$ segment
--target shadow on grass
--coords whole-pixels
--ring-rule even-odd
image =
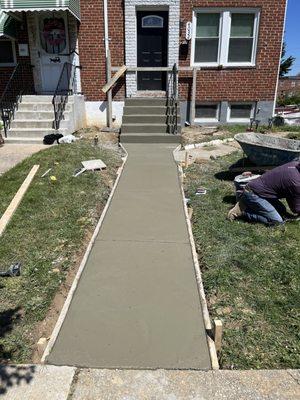
[[[5,363],[12,358],[12,350],[6,350],[2,343],[0,345],[0,359],[2,364],[0,367],[0,396],[7,393],[8,389],[15,385],[20,385],[21,381],[28,383],[32,380],[35,370],[35,366],[16,366],[2,365]],[[13,330],[14,325],[20,321],[21,317],[21,307],[16,308],[7,310],[0,312],[0,339],[4,338],[7,334]]]
[[[35,366],[16,366],[10,365],[12,366],[0,366],[0,396],[8,392],[8,390],[14,386],[18,386],[23,382],[29,384],[33,378],[34,373],[36,368]]]
[[[236,196],[232,195],[227,195],[223,197],[223,203],[230,205],[235,205],[237,201],[236,198]]]
[[[228,170],[226,171],[222,171],[218,172],[213,176],[217,179],[223,181],[231,181],[233,182],[235,178],[238,174],[235,172],[233,172]]]

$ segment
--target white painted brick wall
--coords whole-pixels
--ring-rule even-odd
[[[126,65],[129,67],[137,67],[137,54],[136,50],[137,46],[136,19],[136,7],[150,7],[154,9],[161,7],[168,7],[169,13],[169,35],[168,58],[168,66],[171,67],[176,63],[178,64],[179,52],[179,29],[180,7],[180,0],[125,0],[125,51]],[[136,75],[133,71],[132,73],[127,73],[126,84],[127,97],[135,96],[137,91],[137,86]]]

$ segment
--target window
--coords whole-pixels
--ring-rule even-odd
[[[239,9],[209,9],[199,9],[194,11],[192,54],[192,65],[207,66],[216,66],[220,65],[227,66],[254,66],[255,64],[257,42],[258,30],[259,10]]]
[[[164,24],[164,20],[163,17],[154,15],[149,15],[142,18],[142,28],[163,28]]]
[[[250,118],[252,118],[254,113],[254,103],[241,103],[239,104],[237,103],[233,103],[229,105],[228,112],[228,117],[227,119],[230,123],[230,121],[235,122],[249,122]]]
[[[10,40],[0,40],[0,66],[11,66],[15,65],[16,61],[15,50],[15,45],[14,41]]]
[[[196,105],[195,116],[196,121],[211,122],[217,122],[219,119],[219,104],[210,104],[207,103],[203,104],[198,104]]]
[[[220,36],[220,14],[216,13],[208,14],[203,14],[199,13],[197,16],[196,28],[195,47],[195,62],[204,62],[209,63],[218,61],[219,46]]]

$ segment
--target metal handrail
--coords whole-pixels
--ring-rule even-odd
[[[33,85],[30,79],[28,79],[31,74],[31,70],[32,66],[27,64],[18,63],[14,69],[0,99],[0,116],[3,122],[4,132],[6,138],[13,119],[14,119],[15,113],[18,108],[19,103],[22,101],[22,96],[28,94],[34,94],[34,90]]]
[[[178,68],[176,62],[173,67],[170,75],[169,80],[167,91],[167,120],[169,134],[170,133],[174,135],[177,135],[178,131]]]
[[[60,123],[64,118],[64,114],[68,100],[69,96],[77,93],[76,86],[76,70],[77,68],[81,69],[81,66],[77,66],[69,62],[65,62],[62,69],[58,82],[56,89],[53,96],[52,102],[54,110],[54,115],[53,128],[57,130],[60,128]]]

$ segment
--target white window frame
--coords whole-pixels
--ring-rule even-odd
[[[0,38],[0,42],[5,42],[3,41],[10,42],[12,46],[13,56],[14,61],[11,63],[1,63],[0,61],[0,67],[11,67],[16,66],[17,62],[16,57],[16,51],[15,40],[4,38]]]
[[[220,118],[220,102],[202,102],[200,103],[196,103],[195,107],[205,105],[216,105],[217,107],[216,114],[216,118],[195,118],[195,122],[205,123],[206,122],[219,122]]]
[[[250,119],[254,117],[255,105],[257,103],[253,102],[230,102],[229,104],[228,102],[227,113],[227,122],[240,123],[249,123]],[[251,105],[252,109],[251,107],[250,117],[248,118],[231,118],[231,106],[233,105]]]
[[[193,67],[216,67],[220,66],[227,67],[255,67],[256,63],[257,48],[259,31],[260,13],[260,9],[256,8],[197,8],[193,10],[193,25],[191,47],[191,58],[190,65]],[[195,49],[196,37],[197,15],[199,13],[220,13],[220,33],[218,58],[217,62],[195,62]],[[253,36],[254,34],[251,62],[228,62],[229,48],[231,28],[231,13],[242,13],[249,14],[253,13],[255,17],[254,21]]]

